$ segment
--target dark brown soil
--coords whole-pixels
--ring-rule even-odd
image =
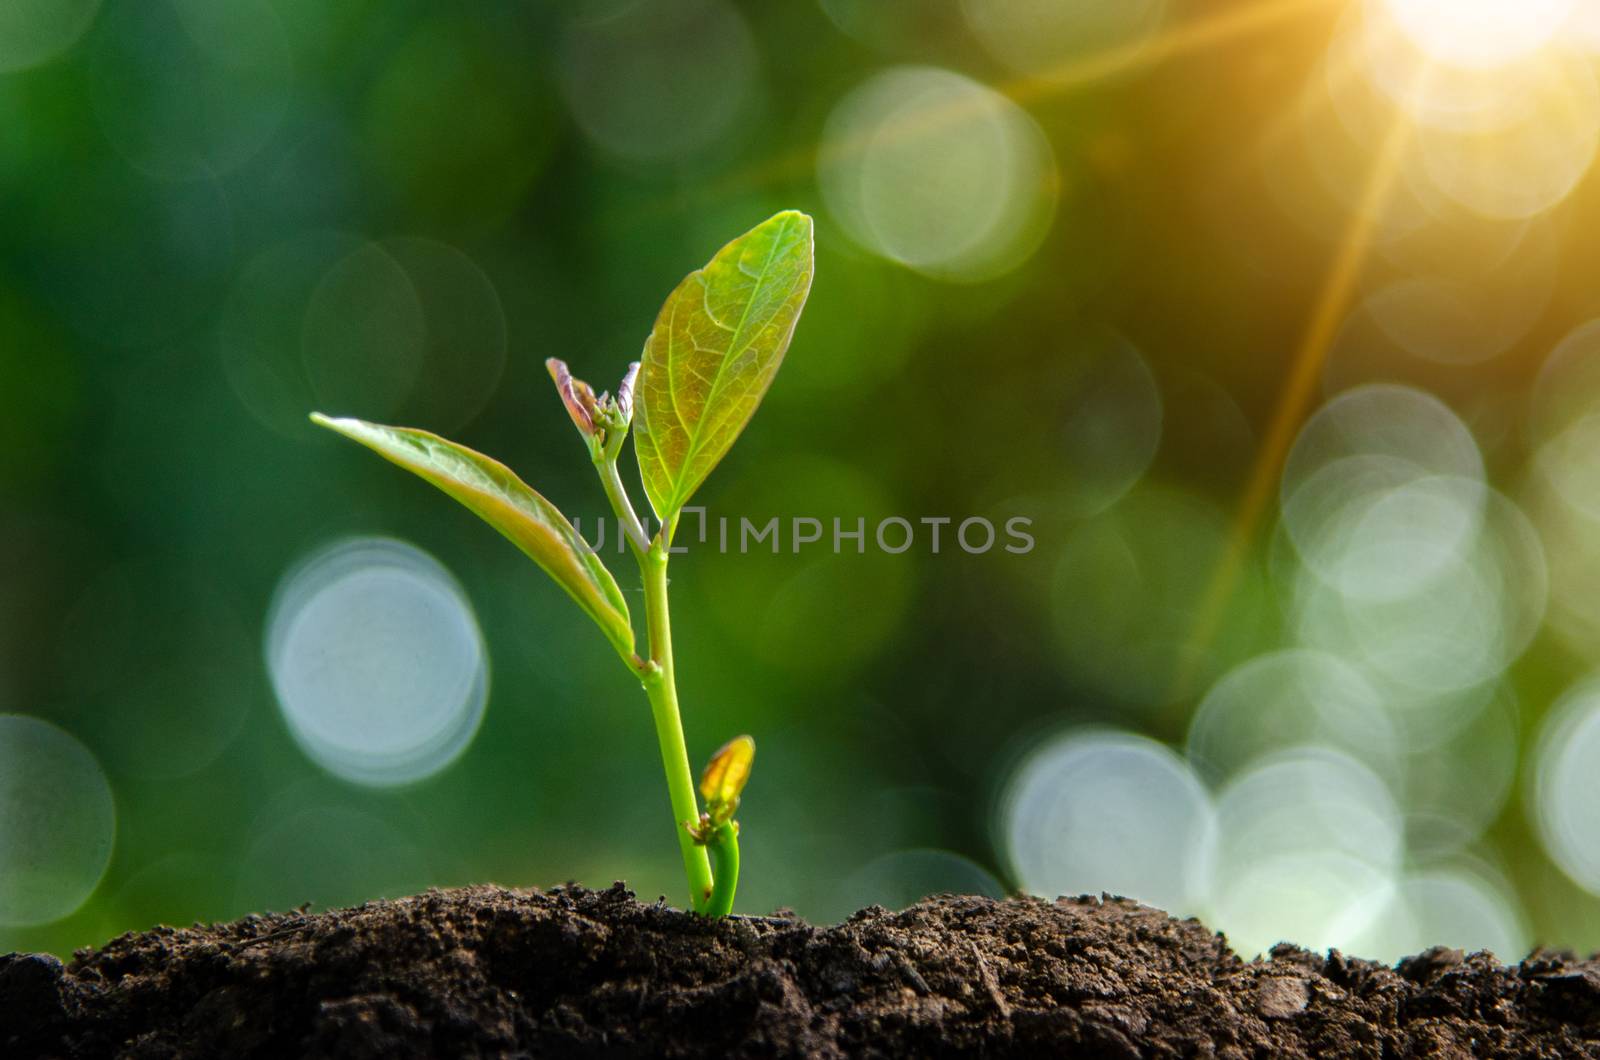
[[[943,897],[895,913],[870,908],[838,927],[816,928],[792,918],[735,918],[710,924],[661,905],[641,904],[620,885],[602,893],[573,887],[531,892],[484,887],[438,892],[329,913],[250,917],[228,925],[126,935],[63,966],[50,957],[0,957],[0,1057],[129,1057],[720,1056],[1468,1057],[1600,1057],[1600,964],[1539,953],[1515,968],[1440,948],[1390,967],[1282,946],[1269,961],[1243,963],[1207,928],[1122,899],[1041,901]]]

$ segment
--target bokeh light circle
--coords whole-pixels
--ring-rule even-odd
[[[739,12],[724,0],[638,0],[597,17],[575,21],[568,29],[562,52],[559,81],[569,107],[582,133],[603,149],[627,160],[650,162],[690,158],[720,143],[751,113],[751,100],[758,95],[759,57],[751,34]]]
[[[926,56],[945,50],[962,35],[964,28],[955,0],[818,0],[818,4],[826,16],[840,32],[862,44],[881,52]]]
[[[116,810],[107,777],[93,755],[75,738],[48,722],[24,715],[0,714],[0,925],[17,926],[44,924],[72,914],[86,901],[99,884],[111,857],[116,828]]]
[[[1506,353],[1531,330],[1554,296],[1561,267],[1563,235],[1553,220],[1493,220],[1433,204],[1431,222],[1382,248],[1390,268],[1373,270],[1373,284],[1360,313],[1374,325],[1388,343],[1359,340],[1372,358],[1385,357],[1388,351],[1374,348],[1394,344],[1419,359],[1442,365],[1480,364]]]
[[[1481,289],[1451,276],[1421,275],[1398,279],[1373,294],[1364,304],[1365,310],[1390,339],[1420,358],[1440,364],[1461,365],[1481,363],[1506,351],[1522,334],[1534,313],[1543,308],[1547,297],[1527,299],[1516,308],[1526,307],[1533,312],[1508,314],[1505,305],[1497,300],[1485,306],[1486,294]]]
[[[412,279],[389,251],[376,242],[362,245],[329,268],[309,297],[302,324],[301,351],[306,377],[323,408],[362,410],[367,416],[389,416],[404,403],[414,387],[424,361],[427,330],[423,305]]]
[[[1483,479],[1483,463],[1473,436],[1459,417],[1435,397],[1414,388],[1391,384],[1373,384],[1346,391],[1327,402],[1303,427],[1284,467],[1282,491],[1286,504],[1313,474],[1335,461],[1352,456],[1386,456],[1409,463],[1425,474]],[[1296,527],[1288,525],[1292,536]]]
[[[1408,75],[1414,69],[1399,62],[1381,63],[1359,4],[1344,7],[1296,114],[1302,115],[1267,167],[1271,190],[1285,216],[1327,242],[1341,238],[1354,214],[1370,215],[1374,249],[1382,250],[1431,221],[1431,215],[1407,180],[1389,181],[1383,210],[1372,212],[1364,200],[1374,161],[1385,151],[1394,122],[1395,102],[1387,93],[1391,65]],[[1379,46],[1392,43],[1387,35],[1376,40]],[[1410,89],[1410,82],[1402,82],[1395,92]],[[1352,76],[1365,69],[1368,77]]]
[[[1048,897],[1108,892],[1133,898],[1179,914],[1197,910],[1210,869],[1214,823],[1210,797],[1184,761],[1158,742],[1129,733],[1092,730],[1060,733],[1028,752],[1007,781],[999,808],[998,837],[1016,879],[1026,891]]]
[[[438,432],[455,429],[477,414],[493,394],[504,372],[508,339],[505,309],[495,285],[476,262],[452,245],[417,237],[396,237],[373,243],[342,232],[309,230],[267,247],[240,268],[220,314],[216,342],[225,376],[233,392],[255,418],[286,438],[304,439],[308,408],[360,409],[364,415],[424,423]]]
[[[1529,773],[1532,779],[1534,821],[1547,854],[1567,876],[1590,893],[1600,895],[1600,772],[1594,765],[1600,758],[1600,679],[1589,678],[1564,694],[1541,727]]]
[[[1600,446],[1600,412],[1572,422],[1542,445],[1535,456],[1534,468],[1558,494],[1563,502],[1588,523],[1600,522],[1600,467],[1593,458]]]
[[[465,749],[481,722],[489,685],[487,652],[471,606],[460,586],[439,563],[413,546],[387,539],[364,538],[337,543],[312,555],[285,575],[275,594],[267,622],[266,657],[278,703],[290,731],[307,755],[334,775],[359,784],[387,786],[417,781],[441,771]]]
[[[1022,263],[1040,243],[1055,211],[1057,175],[1049,144],[1033,118],[1006,97],[962,75],[933,67],[896,67],[879,74],[844,97],[828,118],[818,153],[818,177],[827,206],[854,240],[881,255],[937,278],[968,282],[993,278]]]
[[[1369,678],[1379,682],[1391,707],[1438,705],[1445,698],[1492,682],[1523,653],[1542,623],[1549,598],[1549,571],[1541,539],[1524,512],[1502,494],[1482,488],[1483,506],[1478,526],[1463,540],[1450,533],[1447,558],[1415,579],[1396,572],[1397,591],[1388,594],[1350,592],[1343,583],[1302,584],[1294,621],[1302,642],[1338,654],[1358,663]],[[1428,535],[1439,530],[1438,524],[1423,520],[1409,530],[1397,521],[1396,533],[1417,533],[1419,554],[1430,556]],[[1414,720],[1430,725],[1438,721],[1425,713]]]
[[[92,23],[101,5],[101,0],[8,0],[0,8],[0,73],[8,73],[34,67],[57,57],[79,40]]]
[[[1591,63],[1568,48],[1570,34],[1563,24],[1572,0],[1471,0],[1448,4],[1431,0],[1370,0],[1344,27],[1335,42],[1340,82],[1329,87],[1345,114],[1365,113],[1360,123],[1376,136],[1399,120],[1406,120],[1408,135],[1400,161],[1403,189],[1429,204],[1431,212],[1453,207],[1490,219],[1524,219],[1548,210],[1566,198],[1589,168],[1600,143],[1600,97]],[[1450,44],[1453,34],[1458,43],[1473,40],[1484,47],[1480,52]],[[1501,19],[1511,22],[1515,33],[1488,29]],[[1358,69],[1363,79],[1344,76]],[[1375,92],[1363,93],[1361,80]],[[1455,55],[1441,61],[1440,51]],[[1553,24],[1560,39],[1551,39]]]
[[[1531,394],[1528,412],[1528,432],[1535,444],[1547,443],[1582,421],[1600,413],[1600,318],[1578,325],[1559,341],[1541,366]],[[1600,519],[1600,504],[1591,500],[1586,506],[1581,495],[1570,495],[1567,500],[1580,508],[1591,512]]]
[[[1350,943],[1353,951],[1375,961],[1392,962],[1435,946],[1455,947],[1469,953],[1488,951],[1503,963],[1519,961],[1529,950],[1529,936],[1515,900],[1503,888],[1480,874],[1463,868],[1443,867],[1406,873],[1387,896],[1388,900],[1357,941]]]
[[[1200,702],[1190,723],[1187,745],[1188,758],[1207,780],[1222,781],[1262,755],[1305,744],[1320,744],[1338,748],[1386,777],[1396,774],[1398,737],[1377,689],[1354,667],[1333,654],[1307,649],[1291,649],[1265,654],[1240,665],[1216,682]]]
[[[1595,541],[1600,524],[1600,463],[1593,458],[1600,441],[1600,320],[1592,320],[1574,329],[1558,344],[1543,364],[1532,391],[1527,420],[1529,439],[1536,447],[1530,478],[1540,529],[1550,543],[1553,594],[1552,627],[1580,653],[1593,660],[1595,639],[1600,636],[1600,548]]]
[[[1323,469],[1283,508],[1290,530],[1310,524],[1308,499],[1336,506],[1316,528],[1316,537],[1302,531],[1306,563],[1346,599],[1386,602],[1411,596],[1459,564],[1480,530],[1487,491],[1479,480],[1457,476],[1416,476],[1416,469],[1392,458],[1370,457],[1341,460]]]
[[[1341,851],[1387,869],[1398,865],[1402,851],[1403,829],[1400,815],[1386,782],[1357,760],[1332,748],[1311,744],[1278,752],[1257,760],[1222,789],[1217,798],[1218,844],[1217,872],[1224,877],[1261,856],[1328,850]]]
[[[283,20],[270,0],[146,0],[137,4],[112,4],[94,37],[92,97],[103,135],[131,164],[159,179],[183,180],[229,173],[255,157],[280,127],[292,94],[294,72],[290,44]]]
[[[1543,100],[1516,121],[1467,132],[1424,124],[1417,132],[1424,171],[1434,186],[1452,200],[1485,217],[1499,219],[1529,219],[1566,200],[1591,167],[1600,143],[1600,90],[1590,69],[1580,68],[1543,86]]]
[[[223,303],[217,327],[217,344],[223,372],[235,396],[252,416],[284,437],[304,437],[305,411],[319,404],[306,374],[301,348],[307,304],[327,273],[342,260],[362,248],[365,242],[352,235],[330,231],[301,233],[263,249],[238,269],[230,292]]]
[[[1067,367],[1067,394],[1058,406],[1061,495],[1068,515],[1079,518],[1096,514],[1123,497],[1149,469],[1162,438],[1163,400],[1153,374],[1138,350],[1121,336],[1106,331],[1084,345]]]
[[[1595,445],[1600,444],[1600,350],[1600,322],[1590,322],[1570,335],[1547,362],[1534,389],[1528,420],[1529,439],[1536,447],[1523,492],[1548,548],[1551,596],[1549,626],[1576,655],[1591,663],[1600,661],[1600,509],[1600,500],[1594,491],[1600,484]]]
[[[1368,861],[1338,850],[1306,850],[1251,860],[1219,885],[1207,915],[1208,925],[1224,933],[1233,949],[1247,959],[1263,955],[1280,942],[1290,942],[1311,950],[1348,949],[1362,938],[1393,897],[1393,876]]]
[[[1530,492],[1538,505],[1535,511],[1540,533],[1549,544],[1551,591],[1548,627],[1575,656],[1591,663],[1600,661],[1600,541],[1597,537],[1595,522],[1573,508],[1546,483],[1535,482]]]
[[[1479,839],[1502,811],[1514,781],[1519,754],[1519,708],[1511,687],[1497,685],[1481,707],[1475,702],[1477,695],[1459,702],[1459,709],[1469,717],[1456,731],[1433,743],[1413,739],[1404,766],[1404,781],[1399,790],[1400,803],[1405,814],[1407,851],[1413,859],[1428,860],[1452,855]]]
[[[1305,565],[1341,593],[1360,598],[1389,601],[1410,593],[1452,566],[1477,535],[1486,494],[1482,458],[1471,432],[1445,404],[1419,390],[1380,383],[1349,390],[1328,401],[1303,427],[1285,465],[1281,488],[1283,525]]]
[[[1350,9],[1329,53],[1338,57],[1338,64],[1328,71],[1335,102],[1352,125],[1367,129],[1363,139],[1372,147],[1397,107],[1416,127],[1462,133],[1490,133],[1520,125],[1546,107],[1552,94],[1571,91],[1562,81],[1583,75],[1581,65],[1560,49],[1501,66],[1489,74],[1472,67],[1440,63],[1432,58],[1381,9],[1382,0]],[[1515,159],[1499,159],[1499,164],[1516,166]]]
[[[427,423],[435,431],[451,430],[469,421],[486,405],[503,376],[508,339],[505,312],[497,289],[479,264],[453,245],[417,237],[400,237],[383,240],[382,249],[405,272],[423,315],[423,344],[419,366],[403,409],[408,421]]]
[[[1237,951],[1249,957],[1285,939],[1315,949],[1348,945],[1386,906],[1403,851],[1403,821],[1385,782],[1355,759],[1326,746],[1306,745],[1260,758],[1219,792],[1216,804],[1217,848],[1210,891],[1211,925],[1226,933]]]
[[[1377,0],[1398,29],[1425,54],[1446,64],[1489,70],[1524,58],[1548,44],[1562,28],[1574,6],[1574,0]]]
[[[1097,69],[1124,65],[1135,60],[1162,23],[1167,9],[1167,0],[999,0],[962,0],[962,9],[975,35],[989,52],[1016,70],[1043,77],[1071,73],[1073,60],[1097,64]]]

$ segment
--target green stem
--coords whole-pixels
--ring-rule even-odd
[[[648,535],[633,507],[620,478],[615,456],[606,451],[596,455],[595,464],[600,476],[605,493],[619,522],[619,528],[627,537],[631,550],[642,567],[646,564],[648,557],[647,553]]]
[[[665,534],[640,561],[643,572],[651,665],[642,678],[651,704],[680,848],[690,889],[692,909],[700,913],[714,892],[710,863],[705,848],[695,842],[686,826],[698,822],[700,812],[684,736],[676,693],[667,592],[667,560]]]
[[[719,918],[728,915],[732,909],[739,873],[738,829],[733,821],[725,821],[714,833],[708,844],[714,868],[714,888],[702,914],[711,918]]]
[[[714,890],[709,858],[705,848],[695,842],[686,826],[698,823],[700,812],[687,752],[676,691],[667,590],[667,562],[671,531],[664,527],[659,541],[652,544],[630,501],[618,471],[617,459],[625,432],[618,432],[603,449],[595,445],[591,452],[605,492],[643,575],[646,605],[648,661],[635,656],[623,660],[639,676],[651,704],[678,839],[690,890],[690,907],[702,913]]]

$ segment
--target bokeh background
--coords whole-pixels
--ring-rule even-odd
[[[1389,959],[1436,942],[1519,956],[1532,944],[1600,947],[1600,505],[1600,186],[1586,180],[1600,136],[1600,21],[1581,0],[593,0],[585,3],[262,0],[9,0],[0,24],[0,948],[66,951],[130,930],[476,882],[609,884],[680,902],[683,887],[648,709],[635,684],[567,598],[503,540],[429,488],[305,422],[310,409],[432,428],[500,458],[589,526],[605,505],[541,364],[553,354],[601,388],[635,358],[664,294],[727,239],[786,206],[817,217],[817,282],[789,358],[753,425],[700,495],[713,518],[1031,517],[1036,546],[1028,555],[918,545],[906,553],[690,554],[674,563],[674,619],[691,756],[750,731],[761,748],[744,809],[743,911],[789,907],[820,921],[935,891],[1122,892],[1210,922],[1248,955],[1282,938]]]

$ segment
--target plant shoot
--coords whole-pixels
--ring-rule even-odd
[[[500,532],[551,576],[595,624],[648,694],[694,912],[719,918],[731,910],[739,872],[737,808],[754,758],[754,741],[740,735],[715,752],[701,778],[702,809],[693,783],[677,695],[667,589],[669,552],[682,508],[725,455],[751,418],[780,366],[808,295],[813,274],[812,221],[806,214],[785,210],[729,243],[704,267],[688,275],[665,301],[638,362],[631,364],[613,394],[597,393],[556,358],[546,362],[559,395],[587,449],[611,508],[629,540],[643,582],[646,638],[641,651],[625,596],[605,564],[560,511],[503,464],[429,432],[313,413],[313,421],[350,438],[438,487]],[[638,514],[620,475],[619,461],[631,428],[645,497],[658,526],[653,536]]]

